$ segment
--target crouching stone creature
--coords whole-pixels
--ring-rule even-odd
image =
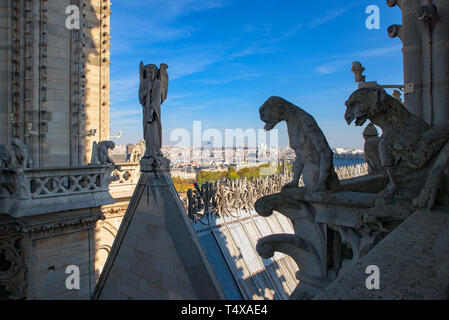
[[[263,105],[260,109],[260,117],[262,121],[266,123],[265,130],[272,130],[276,125],[282,121],[286,121],[291,148],[295,151],[296,157],[292,170],[294,175],[294,179],[283,188],[298,188],[299,182],[302,175],[306,189],[315,192],[329,191],[338,189],[340,185],[338,177],[334,170],[333,163],[333,153],[323,133],[313,117],[305,111],[284,99],[279,97],[270,97]]]
[[[109,154],[109,150],[113,150],[115,147],[115,143],[112,141],[103,141],[99,142],[95,142],[93,143],[91,164],[100,164],[104,165],[106,164],[113,165],[114,163],[112,159]]]
[[[449,122],[430,127],[422,118],[409,112],[401,102],[389,95],[380,87],[358,89],[353,93],[346,103],[345,119],[349,126],[354,121],[356,126],[361,126],[368,120],[381,128],[383,133],[380,139],[378,148],[381,165],[386,170],[389,181],[385,189],[379,195],[384,198],[390,198],[397,196],[412,200],[413,205],[422,208],[432,208],[436,202],[439,189],[443,187],[442,183],[444,179],[449,160]],[[446,192],[441,192],[442,196],[446,196]]]

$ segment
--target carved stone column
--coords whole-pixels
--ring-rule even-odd
[[[414,83],[414,88],[413,92],[405,94],[405,104],[410,111],[421,116],[431,125],[449,121],[449,62],[447,58],[449,54],[449,2],[445,0],[387,0],[387,4],[391,7],[398,6],[402,11],[403,21],[402,25],[393,25],[388,28],[389,36],[398,37],[403,41],[404,67],[404,80],[405,84]]]

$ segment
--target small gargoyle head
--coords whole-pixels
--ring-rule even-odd
[[[115,143],[112,141],[104,141],[104,146],[109,149],[111,150],[115,149]]]
[[[261,107],[259,111],[260,115],[260,119],[266,124],[264,128],[267,132],[268,131],[272,130],[277,124],[285,119],[285,105],[289,103],[285,99],[278,97],[270,97]]]
[[[381,111],[382,104],[386,98],[387,94],[382,88],[378,87],[372,87],[368,88],[363,88],[355,91],[345,103],[347,109],[345,115],[345,120],[349,126],[354,120],[356,126],[363,126],[369,118],[370,119]]]

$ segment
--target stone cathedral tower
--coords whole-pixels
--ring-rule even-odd
[[[108,140],[109,132],[109,94],[110,0],[1,0],[0,5],[0,114],[0,143],[9,143],[14,136],[20,139],[28,146],[35,168],[62,166],[74,166],[86,164],[90,158],[92,141]],[[72,14],[78,14],[72,8],[79,8],[80,29],[67,29],[66,22]]]
[[[90,164],[93,143],[108,140],[109,134],[110,0],[0,0],[0,150],[2,157],[0,163],[0,299],[88,299],[95,286],[95,270],[99,268],[95,261],[97,245],[105,237],[96,235],[97,222],[103,218],[104,207],[115,203],[109,192],[109,185],[114,179],[110,176],[117,166],[108,164]],[[72,265],[79,267],[81,286],[79,291],[69,290],[65,287],[66,267]],[[26,148],[33,163],[27,162],[21,167],[17,163]],[[21,148],[20,152],[14,151],[18,144]]]

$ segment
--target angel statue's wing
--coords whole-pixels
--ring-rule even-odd
[[[167,68],[168,70],[168,65],[165,64],[161,64],[160,67],[160,78],[162,87],[161,94],[161,105],[165,101],[168,95],[169,76],[168,75]]]
[[[144,106],[146,102],[147,91],[146,93],[146,91],[147,89],[145,84],[147,83],[147,75],[145,70],[145,66],[143,62],[141,62],[140,65],[140,77],[139,96],[139,100],[140,104]]]

